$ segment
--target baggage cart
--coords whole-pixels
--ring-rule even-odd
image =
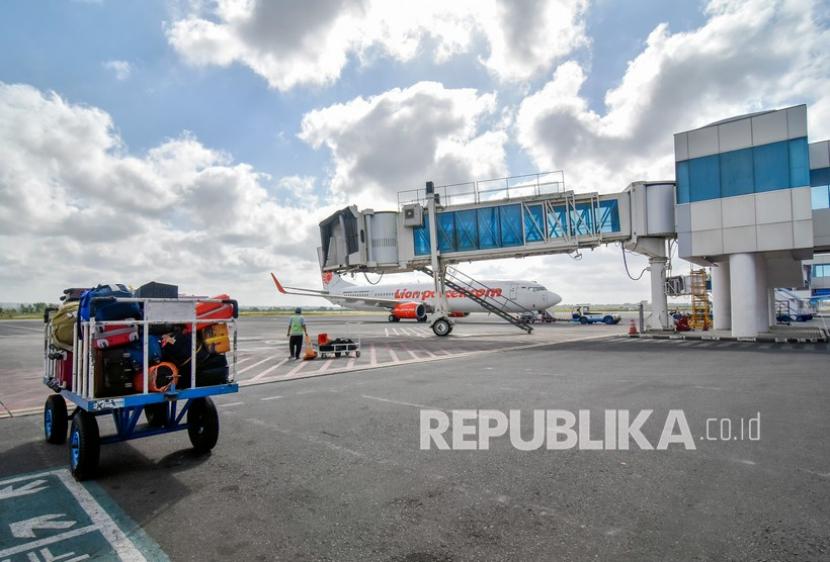
[[[220,421],[211,396],[238,392],[238,385],[235,381],[237,354],[236,320],[238,316],[238,303],[231,299],[185,297],[172,299],[103,297],[91,299],[89,320],[75,322],[72,351],[56,346],[50,340],[52,313],[58,309],[48,308],[44,314],[44,382],[54,393],[49,396],[44,407],[44,435],[48,443],[61,444],[68,440],[70,469],[75,479],[82,480],[95,476],[102,445],[186,430],[193,446],[199,452],[211,451],[218,439]],[[96,331],[108,326],[136,326],[141,336],[143,361],[135,376],[137,392],[114,396],[101,396],[100,379],[103,375],[103,365],[96,364],[97,350],[94,344]],[[227,355],[227,378],[220,383],[199,387],[197,376],[197,320],[202,326],[204,317],[196,318],[199,305],[231,307],[227,318],[210,317],[209,323],[226,324],[231,345]],[[151,328],[159,326],[179,326],[190,333],[190,359],[177,378],[160,390],[151,375],[154,366],[149,361]],[[95,321],[95,307],[103,301],[140,303],[143,319]],[[110,415],[115,425],[115,434],[101,436],[97,418]],[[146,422],[139,423],[143,412]],[[73,408],[68,412],[67,403]]]
[[[358,358],[360,357],[360,339],[354,340],[349,339],[345,341],[340,342],[336,339],[323,344],[314,342],[313,346],[320,358],[324,358],[333,357],[337,358],[351,356]]]

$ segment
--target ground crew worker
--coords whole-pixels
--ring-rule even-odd
[[[291,358],[299,361],[304,334],[307,338],[308,335],[301,308],[297,307],[294,315],[290,317],[287,335],[289,338],[289,345]]]

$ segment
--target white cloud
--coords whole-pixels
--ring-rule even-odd
[[[193,8],[187,16],[174,21],[168,30],[168,40],[181,55],[192,64],[225,66],[239,61],[266,79],[272,88],[287,90],[299,85],[327,85],[336,80],[352,55],[366,65],[379,55],[407,62],[429,46],[434,60],[440,63],[456,55],[474,50],[477,37],[483,37],[489,48],[487,53],[478,53],[483,65],[502,80],[526,80],[549,67],[551,63],[587,43],[584,20],[588,0],[533,0],[526,2],[511,2],[507,0],[462,0],[451,2],[432,0],[405,3],[376,0],[349,2],[342,0],[322,0],[304,3],[257,0],[217,0],[212,9]]]
[[[274,303],[267,271],[291,271],[296,280],[317,284],[318,275],[314,249],[318,243],[316,221],[334,211],[307,197],[314,178],[288,178],[275,182],[245,163],[234,163],[229,155],[207,148],[187,132],[140,155],[131,155],[116,134],[110,115],[96,108],[70,104],[55,93],[44,93],[28,85],[0,85],[0,244],[0,284],[18,300],[54,300],[63,287],[102,282],[140,283],[153,279],[178,283],[185,290],[202,294],[229,291],[247,303]],[[274,195],[287,186],[297,196],[285,201]]]
[[[517,140],[540,168],[563,168],[570,183],[584,190],[617,191],[635,179],[661,179],[674,177],[672,133],[691,129],[719,119],[748,112],[806,102],[810,108],[810,138],[817,139],[830,133],[826,119],[830,106],[825,93],[830,85],[830,60],[823,53],[830,38],[830,32],[816,26],[812,2],[792,0],[774,2],[714,0],[705,8],[709,18],[703,26],[690,32],[671,33],[667,25],[661,24],[650,33],[643,51],[630,63],[619,85],[606,93],[604,114],[591,110],[579,91],[587,77],[582,67],[572,60],[558,66],[550,82],[522,101],[517,117]]]
[[[326,147],[331,150],[333,162],[331,186],[335,193],[349,196],[349,201],[374,206],[380,201],[393,202],[396,191],[421,187],[426,180],[447,184],[503,175],[506,170],[504,146],[508,135],[502,130],[479,131],[488,118],[496,113],[496,94],[478,94],[474,89],[447,89],[435,82],[422,82],[405,89],[394,89],[369,98],[359,97],[347,102],[312,111],[304,116],[299,137],[315,148]]]
[[[110,60],[103,63],[104,68],[112,72],[118,81],[122,81],[126,80],[130,77],[132,70],[132,66],[128,61],[120,60]]]

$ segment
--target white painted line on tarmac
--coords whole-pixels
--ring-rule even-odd
[[[389,332],[388,328],[384,328],[385,333],[385,337],[389,337]]]
[[[234,406],[244,405],[244,402],[240,401],[235,402],[223,403],[218,404],[218,407],[236,407]]]
[[[279,399],[283,398],[283,396],[281,395],[274,395],[276,396],[263,397],[259,400],[263,401],[267,401]]]
[[[356,358],[354,357],[350,357],[346,365],[346,369],[351,369],[353,366],[356,360]]]
[[[388,403],[418,408],[435,409],[441,409],[439,408],[433,408],[433,407],[420,404],[401,401],[368,395],[362,395],[362,397],[368,399]]]
[[[241,359],[237,360],[236,365],[246,362],[254,358],[254,356],[248,356]]]
[[[396,328],[392,328],[392,330],[395,336],[396,335],[402,335],[400,334],[399,334]]]
[[[80,505],[123,561],[142,561],[146,559],[118,526],[111,517],[98,503],[90,493],[71,476],[67,469],[56,471],[57,476],[76,499]]]
[[[376,351],[374,344],[370,345],[370,365],[373,366],[377,365],[377,362]]]
[[[437,357],[437,355],[428,350],[424,349],[420,349],[417,351],[427,354],[427,356],[432,357]]]
[[[332,359],[327,359],[315,373],[321,373],[326,371],[331,365],[333,361]]]
[[[7,557],[31,550],[36,550],[41,547],[96,531],[98,530],[98,526],[94,524],[68,531],[42,539],[36,541],[25,543],[21,545],[0,551],[0,556],[5,561],[11,559]],[[131,560],[147,560],[137,552],[139,558],[131,558]],[[52,558],[52,560],[57,560],[57,558]],[[128,558],[122,558],[124,561]]]
[[[393,360],[393,362],[398,362],[400,361],[397,355],[393,349],[389,347],[388,351]]]
[[[284,376],[283,378],[287,378],[292,376],[304,368],[304,366],[309,362],[302,360],[304,361],[300,361],[300,364],[295,367],[285,375]]]
[[[269,368],[253,377],[251,380],[259,380],[263,378],[268,374],[272,372],[282,365],[288,361],[288,358],[285,358]]]
[[[283,355],[281,352],[280,354],[276,354],[268,357],[253,364],[241,370],[237,371],[237,375],[240,375],[262,364],[277,358]]]
[[[418,355],[413,351],[405,347],[403,347],[403,350],[407,352],[413,359],[418,359]]]

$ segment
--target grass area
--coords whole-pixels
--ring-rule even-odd
[[[43,313],[4,313],[0,316],[0,320],[43,320]]]

